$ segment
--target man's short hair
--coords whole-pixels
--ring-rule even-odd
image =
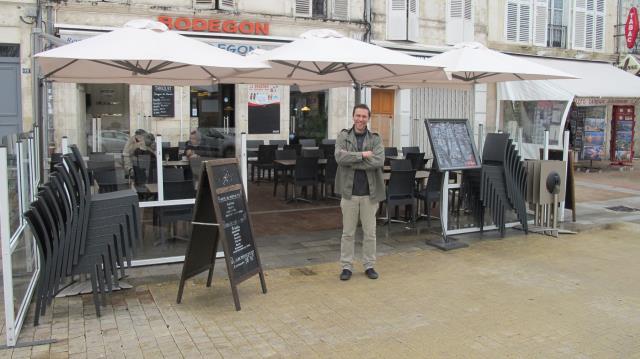
[[[358,104],[356,105],[355,105],[352,112],[352,116],[356,114],[355,113],[356,109],[366,109],[368,113],[368,117],[370,117],[371,113],[371,111],[369,107],[365,104]]]
[[[137,129],[134,134],[137,135],[143,135],[147,133],[144,129]]]

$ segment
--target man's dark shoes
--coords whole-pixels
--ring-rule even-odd
[[[374,269],[375,268],[369,268],[365,270],[365,273],[369,279],[377,279],[379,275],[378,274]]]
[[[340,275],[340,280],[345,281],[350,279],[352,274],[352,272],[351,271],[347,269],[343,269]]]

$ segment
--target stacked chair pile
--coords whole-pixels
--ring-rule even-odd
[[[39,188],[37,198],[24,214],[35,238],[39,250],[41,267],[35,292],[36,303],[34,325],[38,324],[40,315],[45,315],[47,307],[63,286],[76,278],[90,277],[96,314],[100,317],[100,305],[106,305],[105,294],[119,284],[118,280],[125,275],[124,268],[131,265],[134,245],[141,237],[138,197],[135,191],[127,190],[98,194],[92,194],[87,167],[77,146],[71,145],[71,153],[63,156],[62,163],[56,164],[48,182]]]
[[[505,210],[515,210],[519,221],[526,234],[528,230],[525,198],[526,188],[526,170],[514,145],[508,134],[498,133],[492,133],[487,135],[484,148],[480,184],[480,195],[483,205],[491,209],[492,219],[503,237],[505,233]]]

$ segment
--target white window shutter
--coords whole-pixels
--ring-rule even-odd
[[[446,19],[446,44],[452,45],[464,41],[464,36],[463,32],[464,28],[464,13],[463,4],[464,0],[447,0]]]
[[[408,0],[408,13],[407,36],[407,40],[415,42],[419,41],[419,0]]]
[[[539,46],[547,46],[547,30],[549,21],[548,17],[549,13],[548,2],[547,0],[534,0],[534,24],[533,41],[534,45]]]
[[[474,23],[473,0],[464,0],[464,14],[463,19],[464,17],[463,24],[464,24],[463,31],[463,41],[467,42],[474,41],[474,36],[475,32]]]
[[[219,9],[228,10],[234,10],[234,0],[219,0]]]
[[[312,15],[312,0],[295,0],[295,16],[302,17],[311,17]]]
[[[599,51],[604,51],[605,27],[605,0],[596,0],[595,19],[595,39],[594,50]]]
[[[387,33],[386,40],[407,40],[407,0],[387,0]]]
[[[198,5],[211,5],[215,3],[215,0],[195,0],[195,4]]]
[[[585,24],[586,29],[585,36],[585,48],[591,50],[593,49],[594,37],[594,17],[592,13],[588,12],[587,11],[585,18],[586,19]]]
[[[333,0],[333,4],[332,13],[333,18],[338,19],[348,20],[349,18],[349,0]]]
[[[518,11],[519,3],[512,1],[508,1],[507,4],[505,22],[505,37],[507,41],[518,41]]]
[[[524,43],[529,43],[531,40],[531,27],[532,11],[530,3],[525,2],[520,4],[519,11],[518,21],[519,21],[518,27],[519,31],[518,37],[518,41]]]
[[[573,24],[573,49],[585,49],[586,45],[586,0],[575,0],[575,4]]]

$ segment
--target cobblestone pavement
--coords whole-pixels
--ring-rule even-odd
[[[349,282],[339,282],[337,262],[302,267],[269,269],[266,274],[269,293],[261,294],[256,276],[241,284],[239,289],[242,311],[235,312],[230,290],[223,271],[216,273],[213,288],[205,288],[205,278],[201,276],[188,282],[182,304],[176,304],[177,281],[158,276],[125,291],[113,293],[101,319],[96,317],[90,296],[57,299],[40,326],[34,328],[28,318],[20,338],[22,342],[52,337],[58,340],[55,344],[0,351],[0,357],[73,358],[123,357],[130,358],[195,358],[330,357],[371,358],[640,358],[640,287],[637,282],[640,271],[640,225],[627,222],[556,239],[538,235],[524,235],[511,230],[507,238],[500,240],[488,235],[473,240],[470,248],[447,252],[430,249],[418,249],[381,256],[377,265],[381,277],[374,281],[357,272]],[[181,268],[173,265],[155,268],[172,278]]]

